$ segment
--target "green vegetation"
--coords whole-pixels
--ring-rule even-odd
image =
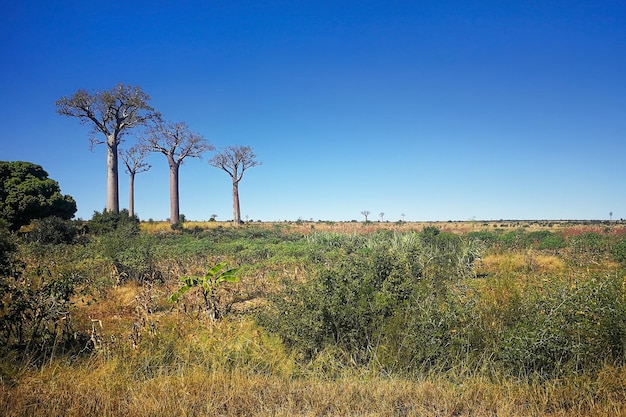
[[[11,230],[17,230],[22,226],[29,224],[33,219],[40,219],[51,216],[56,216],[66,220],[72,218],[77,210],[76,203],[71,196],[61,194],[59,184],[48,177],[48,173],[40,166],[32,163],[19,161],[11,162],[0,161],[0,219],[4,220]]]
[[[223,270],[226,266],[226,262],[222,262],[208,269],[207,273],[203,276],[186,276],[181,278],[182,286],[170,296],[169,301],[176,302],[189,291],[195,288],[199,289],[202,296],[202,308],[207,317],[213,320],[216,320],[222,317],[223,312],[219,297],[219,289],[222,284],[228,282],[234,283],[240,281],[236,274],[238,269],[234,269]]]
[[[229,227],[218,225],[149,232],[141,231],[136,217],[105,212],[84,223],[53,219],[37,221],[19,235],[0,226],[0,414],[14,416],[39,414],[56,415],[421,415],[573,415],[626,415],[626,235],[623,228],[494,228],[456,233],[432,226],[414,229],[403,223],[401,233],[381,224],[365,230],[359,222],[343,233],[307,229],[306,234],[291,230],[290,225]]]

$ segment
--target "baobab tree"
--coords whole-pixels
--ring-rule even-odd
[[[232,181],[233,211],[233,218],[235,225],[241,224],[240,203],[238,186],[246,169],[262,164],[256,160],[256,156],[251,147],[247,146],[238,146],[230,146],[224,149],[209,160],[209,164],[214,167],[222,169],[231,177]]]
[[[366,211],[362,211],[361,214],[364,215],[366,223],[368,221],[368,217],[370,213],[370,211],[364,210]]]
[[[386,213],[383,212],[379,213],[380,219],[381,217],[381,222],[385,221],[384,220],[384,216],[385,214]]]
[[[137,145],[125,150],[120,150],[120,156],[126,168],[126,172],[129,176],[130,180],[129,189],[129,215],[134,217],[134,182],[136,174],[148,171],[152,166],[144,161],[147,155],[147,150],[143,147]]]
[[[166,156],[168,162],[170,173],[170,224],[178,224],[180,220],[179,209],[179,169],[185,159],[189,157],[194,158],[200,158],[204,152],[210,151],[215,148],[205,140],[202,136],[197,133],[190,131],[188,126],[185,122],[171,123],[166,123],[161,121],[148,128],[142,140],[142,146],[149,151],[161,153]]]
[[[145,124],[150,120],[158,118],[158,113],[147,102],[151,99],[141,88],[122,84],[118,85],[107,91],[93,91],[79,90],[71,96],[63,97],[56,101],[57,113],[66,116],[78,118],[82,124],[89,124],[93,127],[91,132],[94,136],[90,139],[92,148],[96,145],[104,143],[107,147],[107,187],[106,210],[115,213],[119,212],[118,148],[123,139],[124,135],[134,128]],[[96,138],[100,134],[104,136],[104,140]]]

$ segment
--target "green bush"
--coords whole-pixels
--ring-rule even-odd
[[[611,250],[611,254],[614,260],[621,263],[621,264],[626,265],[626,237],[618,242],[613,246]]]
[[[495,346],[497,359],[511,372],[519,376],[538,375],[542,377],[557,377],[567,374],[596,370],[606,363],[623,363],[626,359],[626,299],[622,285],[622,280],[618,277],[604,277],[589,279],[574,283],[554,283],[550,288],[536,289],[534,293],[528,294],[516,321],[506,328],[501,340]]]
[[[38,220],[34,220],[31,224],[31,228],[23,234],[25,241],[33,243],[48,244],[70,244],[76,242],[82,230],[80,222],[62,219],[58,217],[52,216]]]
[[[95,211],[91,219],[88,223],[89,232],[95,235],[102,235],[116,231],[118,229],[126,229],[126,233],[135,235],[139,234],[140,228],[140,223],[137,216],[130,216],[129,211],[125,209],[117,213],[104,210],[102,213]]]
[[[445,332],[445,327],[434,324],[429,328],[426,322],[441,323],[429,313],[440,312],[452,329],[455,325],[456,315],[454,308],[438,310],[452,296],[448,290],[472,266],[470,258],[478,255],[478,251],[460,238],[433,230],[424,235],[384,232],[362,238],[354,248],[355,239],[349,242],[328,235],[321,239],[336,250],[336,244],[345,251],[337,262],[323,264],[313,278],[303,283],[286,281],[283,292],[274,297],[268,310],[259,316],[260,323],[283,338],[285,343],[305,360],[312,360],[328,349],[339,349],[344,355],[332,355],[336,359],[341,356],[351,363],[366,364],[375,359],[381,364],[384,357],[397,359],[384,362],[395,369],[409,369],[415,361],[424,362],[433,360],[433,356],[423,344],[416,342],[411,349],[398,345],[398,341],[410,341],[412,336],[437,337],[430,331]],[[438,354],[443,352],[448,344],[444,340],[439,345]],[[405,354],[401,358],[396,351],[401,347]],[[432,306],[433,310],[422,310],[427,306]],[[311,239],[320,243],[320,237]],[[384,354],[394,350],[394,355]]]

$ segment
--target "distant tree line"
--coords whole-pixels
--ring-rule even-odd
[[[161,153],[167,158],[170,174],[170,222],[177,225],[181,219],[179,201],[179,169],[186,158],[201,158],[203,154],[216,149],[203,136],[191,130],[185,122],[166,122],[162,114],[149,105],[150,97],[140,87],[119,84],[109,90],[103,91],[89,91],[81,89],[72,95],[60,98],[56,103],[57,113],[66,116],[78,118],[80,122],[91,127],[91,145],[105,144],[107,148],[107,174],[106,211],[119,214],[119,171],[118,158],[122,159],[130,180],[129,213],[134,216],[134,180],[136,174],[149,170],[151,166],[144,161],[149,152]],[[220,151],[208,162],[211,166],[219,168],[228,173],[232,180],[233,206],[233,219],[236,225],[241,223],[240,207],[238,185],[248,168],[260,165],[252,148],[248,146],[228,146]],[[136,144],[126,149],[119,149],[127,134],[142,128]]]

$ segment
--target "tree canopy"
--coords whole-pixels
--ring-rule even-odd
[[[52,216],[56,216],[66,220],[71,219],[77,211],[76,201],[70,195],[62,195],[58,182],[48,177],[48,173],[40,166],[29,162],[17,161],[9,162],[0,160],[0,219],[5,220],[11,230],[18,230],[21,226],[29,224],[33,220]]]

